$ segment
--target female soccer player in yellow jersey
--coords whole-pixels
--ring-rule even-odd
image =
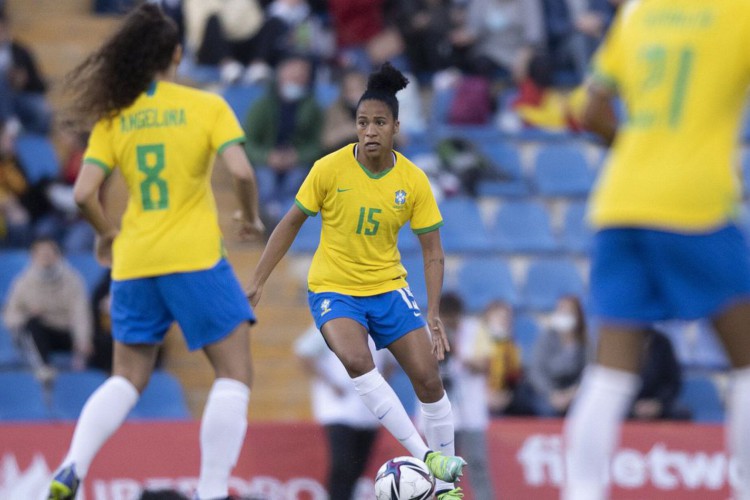
[[[219,154],[235,180],[236,194],[242,209],[241,236],[256,237],[264,231],[258,215],[255,175],[240,144],[245,135],[227,104],[218,96],[171,83],[182,53],[176,26],[156,6],[145,4],[133,11],[114,35],[70,75],[68,83],[73,93],[75,111],[84,121],[95,122],[74,192],[75,200],[98,234],[97,255],[112,266],[112,333],[115,340],[112,376],[89,398],[80,415],[69,450],[50,487],[49,499],[73,499],[97,451],[119,427],[146,386],[153,369],[159,344],[173,321],[178,321],[190,350],[203,349],[217,376],[208,398],[201,425],[201,465],[196,499],[227,498],[229,475],[239,455],[245,433],[251,378],[248,330],[254,316],[240,284],[226,261],[210,181],[215,152]],[[113,168],[119,169],[127,184],[129,199],[119,230],[105,215],[98,197],[100,187]]]
[[[750,3],[746,0],[649,0],[624,3],[594,61],[585,116],[587,126],[613,142],[612,151],[590,203],[589,216],[596,229],[590,282],[592,311],[601,326],[596,363],[587,369],[565,427],[568,464],[564,500],[600,500],[608,496],[608,469],[621,424],[638,389],[639,364],[648,325],[659,320],[710,318],[733,366],[729,403],[728,445],[740,470],[734,499],[750,500],[750,253],[736,222],[741,192],[735,168],[737,135],[750,79]],[[609,101],[617,93],[625,103],[628,118],[618,127],[610,117]]]
[[[359,101],[356,112],[357,143],[348,145],[316,162],[297,194],[295,202],[273,232],[252,278],[248,294],[253,305],[257,304],[268,276],[287,251],[305,220],[320,213],[322,224],[320,244],[314,256],[308,277],[309,303],[312,314],[328,345],[343,363],[364,403],[382,423],[414,456],[424,460],[439,481],[437,497],[442,500],[461,498],[460,488],[452,488],[465,462],[454,455],[454,437],[451,406],[439,377],[438,362],[450,348],[439,317],[439,304],[444,268],[444,259],[439,232],[442,220],[425,174],[407,159],[393,150],[394,137],[399,131],[397,92],[408,84],[406,78],[388,63],[370,76],[367,88]],[[424,443],[392,389],[376,369],[368,347],[368,332],[378,348],[388,348],[407,373],[421,402],[428,445]],[[427,323],[409,290],[396,242],[399,229],[408,221],[421,242],[428,295]]]

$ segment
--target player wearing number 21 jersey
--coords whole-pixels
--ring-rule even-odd
[[[735,499],[750,500],[750,251],[737,222],[741,196],[736,143],[750,79],[750,0],[643,0],[624,3],[594,61],[583,122],[613,146],[591,200],[590,218],[596,230],[592,250],[589,305],[599,327],[596,362],[586,370],[565,426],[566,478],[562,493],[563,500],[602,500],[608,497],[609,461],[617,444],[621,424],[640,385],[638,371],[651,323],[662,320],[707,318],[712,323],[732,365],[732,383],[728,392],[728,446],[740,472],[733,484]],[[615,95],[622,99],[625,111],[622,123],[614,123],[609,105]]]

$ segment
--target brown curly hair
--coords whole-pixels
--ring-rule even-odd
[[[115,117],[124,108],[133,103],[138,96],[146,90],[157,74],[169,68],[175,49],[180,42],[177,26],[155,5],[143,4],[127,15],[121,26],[103,45],[66,76],[64,83],[64,91],[72,96],[66,119],[72,124],[87,129],[100,119]]]

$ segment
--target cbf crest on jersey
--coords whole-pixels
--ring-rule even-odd
[[[407,195],[406,191],[402,190],[399,190],[395,192],[395,198],[394,202],[395,202],[394,208],[398,209],[402,209],[405,207]]]

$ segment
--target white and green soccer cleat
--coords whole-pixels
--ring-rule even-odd
[[[437,500],[459,500],[465,498],[460,487],[451,490],[447,490],[439,492],[437,492],[435,496]]]
[[[445,482],[452,483],[458,480],[462,474],[462,469],[467,463],[461,457],[455,456],[444,456],[440,451],[432,451],[427,453],[424,461],[433,476]]]

